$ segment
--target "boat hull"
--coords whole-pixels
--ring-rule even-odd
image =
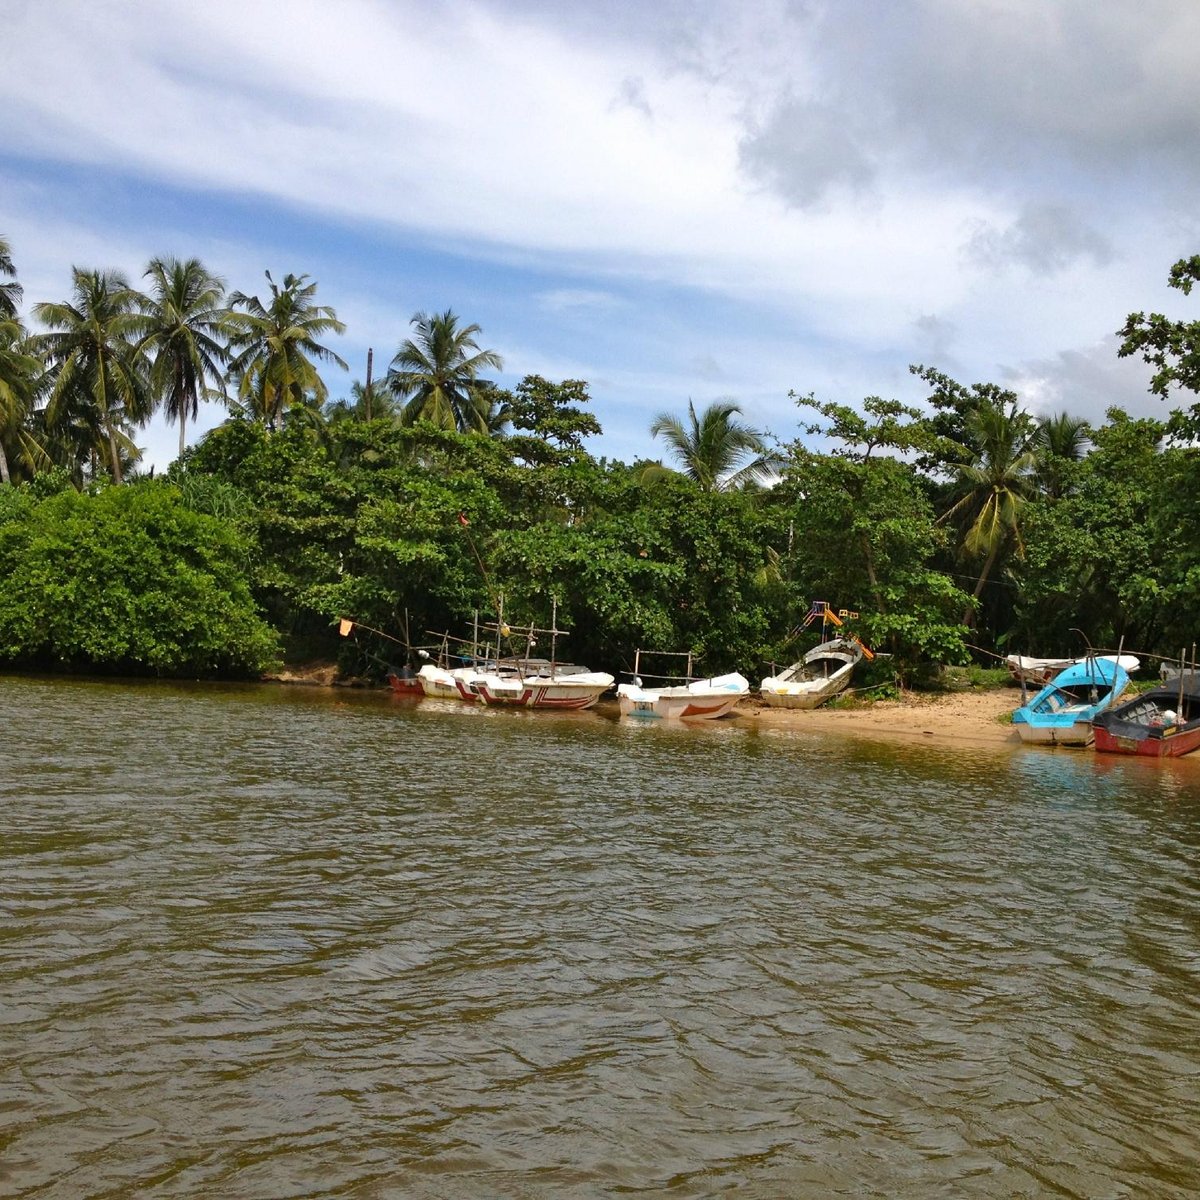
[[[1098,718],[1096,724],[1096,747],[1098,751],[1154,758],[1181,757],[1200,748],[1200,672],[1182,672],[1170,683],[1147,691]]]
[[[627,716],[667,719],[716,719],[724,716],[732,710],[741,698],[738,694],[725,697],[708,698],[696,697],[690,699],[674,698],[636,698],[628,696],[619,697],[620,714]]]
[[[709,680],[697,681],[685,686],[646,689],[632,684],[622,684],[617,690],[620,711],[623,716],[677,720],[717,719],[728,714],[749,691],[749,682],[739,675],[733,674]]]
[[[1128,668],[1136,669],[1137,660],[1131,656],[1100,656],[1075,663],[1061,672],[1033,698],[1013,712],[1013,726],[1025,743],[1085,747],[1093,742],[1095,720],[1110,709],[1129,683]]]
[[[840,638],[819,645],[781,674],[763,679],[760,688],[761,700],[768,706],[802,710],[815,708],[842,693],[848,686],[853,670],[862,657],[862,648],[858,643]]]
[[[416,676],[401,676],[391,672],[387,678],[388,683],[393,694],[399,697],[410,698],[422,698],[425,694],[421,680]]]
[[[1097,725],[1095,732],[1095,747],[1097,751],[1156,758],[1181,757],[1200,748],[1200,726],[1161,731],[1160,736],[1156,736],[1148,730],[1144,735],[1131,736],[1113,733]]]
[[[1022,741],[1029,744],[1046,745],[1058,745],[1070,747],[1083,748],[1092,743],[1094,735],[1093,724],[1089,721],[1060,726],[1034,725],[1013,722]]]
[[[601,675],[593,681],[580,681],[523,679],[509,680],[486,677],[478,677],[468,683],[461,684],[462,689],[473,694],[462,696],[488,706],[569,710],[582,710],[594,706],[603,694],[615,682],[611,676]]]
[[[449,671],[439,667],[427,666],[422,668],[418,678],[425,696],[496,707],[511,707],[541,709],[576,710],[592,707],[614,682],[613,676],[599,672],[555,678],[534,676],[530,677],[502,675],[466,668]]]
[[[423,695],[435,699],[460,700],[466,699],[475,700],[474,696],[463,696],[461,688],[461,681],[457,674],[444,669],[427,665],[421,668],[418,677]]]
[[[775,690],[766,685],[769,681],[765,681],[760,693],[762,702],[767,706],[802,710],[814,709],[841,694],[845,689],[848,679],[832,689],[827,688],[808,690]]]

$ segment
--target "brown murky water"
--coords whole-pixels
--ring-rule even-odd
[[[302,689],[127,685],[0,678],[0,1195],[50,1197],[539,1197],[648,1196],[1191,1197],[1200,1192],[1200,774],[1187,762],[1159,766],[1033,750],[951,754],[720,725],[688,729],[632,725],[607,714],[498,713]]]

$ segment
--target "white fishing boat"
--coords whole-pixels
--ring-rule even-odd
[[[585,709],[594,705],[616,681],[609,673],[591,671],[572,664],[561,664],[542,659],[508,659],[485,667],[457,672],[456,682],[462,699],[492,706],[550,709]]]
[[[857,664],[863,658],[863,646],[852,638],[834,638],[815,647],[800,660],[778,675],[764,678],[761,685],[761,699],[767,706],[800,709],[815,708],[844,691]]]
[[[476,674],[476,668],[450,668],[432,663],[425,663],[418,672],[417,676],[424,696],[437,699],[461,700],[466,699],[475,700],[475,695],[464,695],[463,685]]]
[[[1073,657],[1061,658],[1039,658],[1009,653],[1004,659],[1004,663],[1013,679],[1018,683],[1032,684],[1041,687],[1046,685],[1057,675],[1079,660]]]
[[[616,690],[621,715],[667,719],[714,719],[726,715],[749,691],[749,682],[742,675],[734,673],[702,679],[692,678],[693,655],[689,652],[648,652],[639,649],[636,653],[632,683],[621,683]],[[665,679],[682,679],[679,683],[648,687],[642,682],[641,661],[644,654],[654,658],[687,658],[684,675],[654,677]]]
[[[551,628],[543,630],[532,626],[512,628],[501,620],[480,626],[477,621],[470,654],[462,666],[449,668],[449,636],[443,635],[444,652],[440,664],[425,664],[417,675],[426,696],[486,705],[542,709],[577,710],[589,708],[616,682],[613,676],[603,672],[594,672],[574,664],[558,662],[553,655],[557,639],[567,631],[557,628],[556,603]],[[531,657],[530,652],[540,634],[550,634],[552,655],[550,659]],[[526,641],[526,653],[522,656],[498,657],[502,640]],[[487,636],[494,635],[496,653],[489,656],[479,652],[480,632]]]
[[[731,674],[693,681],[685,685],[647,688],[634,683],[618,685],[617,694],[621,715],[670,719],[715,719],[728,714],[749,691],[749,681],[739,674]]]

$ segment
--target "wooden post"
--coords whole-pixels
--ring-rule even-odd
[[[372,418],[372,383],[373,349],[368,347],[367,357],[366,380],[365,390],[366,410],[366,420],[369,422]]]
[[[552,596],[552,604],[550,676],[553,681],[556,677],[556,643],[558,634],[557,625],[557,601],[556,597]]]

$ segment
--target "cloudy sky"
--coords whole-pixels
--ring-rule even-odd
[[[505,358],[505,384],[530,374],[587,380],[605,433],[592,450],[625,459],[662,452],[647,433],[654,415],[732,396],[752,422],[786,440],[798,431],[789,390],[852,404],[871,394],[918,401],[925,393],[907,365],[933,365],[963,382],[1005,382],[1037,412],[1066,410],[1098,420],[1109,405],[1160,415],[1143,363],[1117,359],[1115,332],[1133,309],[1195,315],[1164,282],[1172,261],[1199,251],[1200,5],[1191,0],[1142,0],[1137,6],[1072,0],[336,0],[0,0],[5,55],[0,84],[0,230],[10,242],[28,302],[67,298],[71,265],[120,268],[136,280],[151,255],[197,256],[245,293],[265,288],[264,270],[310,274],[348,328],[333,344],[352,371],[326,375],[333,397],[364,376],[369,345],[380,371],[406,336],[414,312],[453,309]],[[156,425],[143,435],[148,461],[167,464],[175,435]]]

